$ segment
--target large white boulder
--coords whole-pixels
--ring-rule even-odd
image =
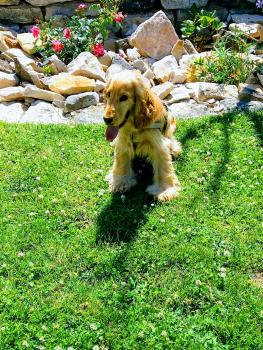
[[[159,11],[150,18],[143,23],[139,25],[137,29],[132,35],[130,39],[131,45],[137,48],[141,55],[151,57],[155,59],[160,59],[170,54],[173,47],[177,40],[179,39],[171,22],[168,18],[163,11]]]

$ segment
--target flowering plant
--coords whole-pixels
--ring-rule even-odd
[[[30,30],[35,38],[40,37],[42,42],[41,47],[36,46],[35,51],[41,55],[45,59],[55,53],[66,64],[76,57],[82,52],[89,51],[98,57],[104,55],[105,51],[103,44],[108,35],[109,28],[112,27],[121,28],[122,23],[126,16],[121,13],[123,12],[117,12],[120,0],[101,0],[98,4],[88,5],[84,3],[77,6],[76,11],[76,15],[67,20],[64,28],[60,27],[55,27],[55,17],[46,22],[37,22]],[[91,10],[95,10],[98,16],[92,19],[87,17],[87,11]]]

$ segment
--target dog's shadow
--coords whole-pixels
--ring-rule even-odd
[[[113,243],[130,242],[135,238],[140,227],[145,223],[147,214],[151,208],[151,204],[153,201],[153,197],[149,196],[145,191],[146,187],[152,182],[153,171],[151,165],[143,160],[135,159],[133,166],[139,184],[134,187],[128,192],[123,195],[119,194],[113,194],[110,202],[103,208],[98,217],[97,222],[96,243]]]

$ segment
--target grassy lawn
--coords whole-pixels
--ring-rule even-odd
[[[0,125],[0,349],[95,350],[147,350],[158,349],[169,350],[262,349],[262,289],[253,276],[262,274],[262,148],[260,130],[263,113],[236,114],[178,122],[178,139],[183,143],[183,155],[174,165],[182,186],[181,198],[168,204],[158,204],[144,194],[145,185],[141,184],[124,197],[109,194],[104,178],[113,161],[112,149],[104,139],[105,126],[70,126]]]

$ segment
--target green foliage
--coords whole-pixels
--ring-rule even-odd
[[[199,51],[203,51],[205,45],[210,44],[213,40],[213,35],[217,34],[219,31],[225,27],[224,23],[220,21],[218,17],[216,17],[216,11],[207,11],[203,9],[199,11],[194,7],[189,13],[190,19],[187,19],[182,22],[181,30],[183,38],[187,38],[191,40],[195,45]]]
[[[183,155],[173,164],[183,188],[178,199],[166,204],[156,203],[145,194],[145,186],[141,183],[124,196],[110,194],[104,179],[112,164],[112,147],[104,140],[105,127],[100,125],[65,126],[18,124],[0,124],[0,233],[0,350],[23,350],[28,349],[99,350],[262,350],[262,292],[253,277],[255,272],[262,273],[262,156],[260,132],[263,113],[236,113],[191,120],[178,120],[177,136],[183,147]]]
[[[52,67],[50,65],[46,65],[41,67],[43,72],[46,76],[52,75]]]
[[[232,84],[238,85],[238,84],[246,81],[246,80],[256,67],[256,63],[251,60],[249,56],[249,52],[251,47],[240,33],[233,33],[225,38],[221,38],[215,45],[213,53],[203,58],[199,58],[194,61],[194,66],[197,67],[196,76],[197,80],[202,81],[219,83]]]
[[[96,43],[103,43],[107,37],[109,28],[113,26],[119,28],[121,27],[121,24],[114,21],[114,17],[117,12],[120,0],[106,0],[101,2],[98,4],[93,4],[88,7],[89,9],[97,12],[98,16],[92,19],[85,16],[86,9],[78,11],[76,8],[76,15],[66,20],[64,28],[56,26],[56,17],[51,18],[49,21],[41,22],[40,27],[41,30],[40,35],[42,42],[41,47],[36,47],[36,53],[40,53],[44,60],[53,54],[56,53],[59,58],[66,64],[78,56],[81,52],[88,51],[92,51],[92,49]],[[63,50],[59,51],[54,51],[52,43],[55,40],[59,40],[63,46]],[[71,38],[65,38],[64,33],[65,27],[69,29],[71,34]]]

